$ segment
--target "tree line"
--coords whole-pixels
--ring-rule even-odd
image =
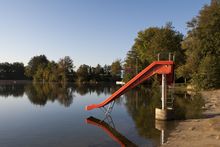
[[[26,66],[25,67],[23,63],[14,62],[16,63],[0,63],[0,80],[32,80],[35,82],[74,82],[87,83],[87,82],[91,83],[104,82],[113,82],[117,80],[121,80],[121,62],[120,60],[116,60],[110,65],[104,65],[103,67],[99,64],[95,67],[83,64],[75,71],[74,69],[75,67],[73,61],[69,56],[64,56],[66,57],[62,58],[57,62],[53,61],[49,61],[45,55],[41,55],[32,57]]]
[[[26,78],[26,76],[24,74],[25,68],[23,63],[15,62],[11,64],[6,62],[4,63],[0,63],[0,80],[9,80],[7,79],[14,80],[25,80]]]

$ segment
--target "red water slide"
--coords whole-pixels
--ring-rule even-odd
[[[115,92],[108,98],[102,102],[98,104],[93,104],[88,106],[87,105],[85,109],[87,110],[91,110],[95,108],[99,108],[104,106],[108,104],[117,98],[118,98],[126,92],[131,89],[135,87],[143,82],[152,76],[156,74],[166,74],[167,80],[167,84],[171,84],[173,81],[173,73],[174,69],[173,68],[174,62],[172,61],[155,61],[152,63],[139,73],[133,78],[124,85],[119,89]]]

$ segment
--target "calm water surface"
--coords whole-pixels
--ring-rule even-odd
[[[84,110],[85,106],[91,104],[100,102],[105,99],[120,87],[112,85],[89,85],[77,86],[69,84],[68,85],[50,84],[2,84],[0,87],[0,146],[11,147],[16,147],[20,146],[25,147],[35,146],[39,147],[58,146],[68,147],[107,146],[119,146],[123,145],[132,146],[159,146],[162,141],[167,141],[162,136],[169,136],[169,132],[176,128],[176,122],[169,122],[165,124],[160,122],[156,122],[154,118],[154,111],[155,107],[160,107],[160,87],[154,88],[139,87],[127,93],[120,98],[116,100],[113,110],[110,116],[106,117],[101,109],[89,111]],[[175,114],[181,118],[188,118],[199,117],[201,113],[201,108],[203,104],[203,100],[198,96],[190,96],[183,93],[175,95],[175,106],[176,110]],[[165,134],[163,134],[161,130],[165,130]]]

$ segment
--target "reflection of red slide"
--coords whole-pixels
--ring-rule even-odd
[[[102,121],[93,117],[90,117],[86,119],[86,123],[94,125],[99,127],[105,131],[111,138],[117,142],[123,147],[127,146],[131,147],[135,147],[138,145],[136,145],[129,140],[118,132],[108,124],[104,121]]]
[[[135,87],[149,78],[155,74],[166,74],[167,76],[167,83],[170,84],[172,83],[173,79],[173,66],[174,62],[172,61],[156,61],[152,63],[138,74],[123,86],[114,93],[108,98],[102,102],[98,104],[93,104],[88,106],[87,105],[85,109],[87,110],[91,110],[95,108],[99,108],[104,106],[108,104],[125,93],[127,91]]]

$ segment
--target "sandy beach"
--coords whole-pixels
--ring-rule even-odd
[[[219,147],[220,145],[220,90],[213,90],[211,91],[206,91],[202,92],[202,96],[205,100],[205,106],[202,108],[205,110],[201,119],[193,119],[181,121],[175,129],[175,130],[171,132],[168,138],[166,143],[161,146],[166,147]]]

